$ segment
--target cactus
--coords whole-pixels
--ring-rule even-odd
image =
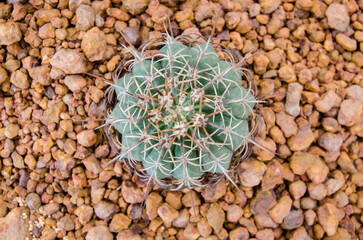
[[[128,166],[134,167],[152,182],[161,187],[180,189],[184,187],[192,188],[198,186],[202,186],[205,178],[216,175],[228,175],[234,153],[238,148],[243,152],[247,151],[248,143],[252,141],[248,119],[257,101],[251,88],[242,88],[242,80],[248,83],[250,77],[241,66],[244,60],[237,62],[231,62],[220,59],[209,39],[204,43],[188,47],[179,37],[174,38],[167,34],[162,42],[157,43],[159,51],[150,57],[145,47],[138,51],[131,47],[128,48],[132,55],[132,59],[125,62],[127,73],[115,80],[113,87],[117,97],[117,102],[107,116],[106,125],[116,130],[122,137],[117,141],[120,151],[114,160],[126,160]]]

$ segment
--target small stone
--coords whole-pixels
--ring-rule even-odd
[[[13,10],[11,14],[12,17],[14,21],[19,21],[21,20],[26,16],[27,12],[26,8],[20,3],[18,2],[13,5]]]
[[[287,114],[287,113],[283,111],[276,114],[276,122],[279,127],[280,127],[286,138],[288,138],[292,136],[297,134],[298,129],[297,125],[294,120],[294,116],[293,118],[292,116]]]
[[[277,228],[278,226],[267,213],[262,213],[264,214],[259,214],[254,216],[254,220],[255,220],[257,226],[261,228]]]
[[[94,145],[97,141],[97,136],[93,130],[85,130],[77,134],[77,139],[78,143],[85,147],[90,147]]]
[[[329,111],[334,107],[335,107],[339,106],[341,102],[341,98],[332,90],[330,90],[325,93],[315,102],[315,106],[319,112],[325,113]]]
[[[276,10],[281,3],[281,0],[259,0],[259,2],[261,6],[262,12],[265,14],[269,14]]]
[[[261,5],[257,3],[253,3],[250,7],[249,10],[249,14],[250,18],[251,18],[255,17],[259,15],[261,10]]]
[[[189,223],[186,227],[184,231],[184,237],[187,239],[194,240],[199,239],[197,238],[201,235],[200,234],[198,230],[197,225],[194,223]]]
[[[341,127],[338,122],[335,118],[327,117],[328,118],[323,118],[322,123],[323,128],[327,131],[332,132],[336,132],[341,130]]]
[[[241,19],[239,23],[236,28],[236,31],[242,34],[246,34],[247,33],[252,29],[253,25],[251,20],[250,20],[247,12],[243,12],[241,16]]]
[[[20,129],[18,124],[8,124],[5,128],[5,130],[4,134],[6,138],[11,139],[16,138],[14,137],[18,136],[19,132]]]
[[[132,204],[140,203],[142,202],[144,198],[144,194],[140,188],[136,188],[134,184],[130,181],[123,181],[121,190],[123,199],[125,200],[125,202]]]
[[[361,118],[362,113],[363,109],[363,101],[361,100],[349,99],[342,101],[339,111],[338,116],[338,120],[339,124],[344,125],[349,127],[355,125]],[[362,100],[362,95],[361,98]]]
[[[247,229],[242,227],[238,227],[236,228],[231,231],[230,231],[229,235],[229,239],[232,240],[248,240],[249,238],[249,233]]]
[[[101,219],[107,221],[112,218],[115,213],[117,212],[118,208],[115,204],[109,203],[105,201],[102,201],[96,205],[94,209],[96,216]]]
[[[219,233],[222,230],[223,224],[225,220],[225,213],[221,207],[218,204],[214,203],[213,203],[208,210],[207,214],[207,218],[208,222],[213,229],[215,233]]]
[[[227,216],[227,220],[230,222],[234,222],[234,223],[238,222],[238,220],[242,217],[243,213],[243,209],[239,206],[235,204],[231,204],[233,205],[228,205]]]
[[[77,215],[79,222],[83,225],[87,224],[91,219],[93,215],[93,208],[91,206],[83,204],[84,205],[79,206],[75,211],[76,216]]]
[[[301,151],[308,148],[311,145],[315,138],[315,136],[311,129],[309,124],[305,124],[298,129],[297,134],[289,139],[287,143],[288,143],[288,145],[292,151]]]
[[[320,201],[321,200],[325,198],[327,194],[327,189],[325,185],[323,184],[313,184],[309,183],[308,185],[308,189],[309,195],[312,199]]]
[[[133,15],[137,15],[142,13],[148,5],[148,4],[150,0],[123,0],[122,3],[126,10]]]
[[[93,62],[96,61],[100,61],[105,59],[107,47],[106,37],[104,33],[99,28],[95,27],[86,32],[86,33],[83,37],[81,44],[82,49],[89,61]]]
[[[294,199],[297,200],[301,198],[305,193],[307,189],[306,184],[302,181],[298,181],[291,183],[289,186],[289,190]]]
[[[339,222],[339,212],[337,208],[334,205],[330,203],[325,203],[325,204],[319,207],[318,210],[318,218],[319,222],[328,236],[333,236],[336,232]]]
[[[172,226],[174,227],[181,228],[185,228],[188,224],[190,222],[189,217],[189,213],[187,209],[185,207],[184,209],[180,211],[179,216],[172,222]]]
[[[304,216],[303,215],[300,211],[296,210],[293,210],[285,217],[283,222],[281,226],[284,229],[290,230],[295,229],[299,227],[303,224],[304,220]]]
[[[118,8],[106,8],[108,9],[106,11],[108,15],[117,19],[117,20],[124,21],[128,21],[130,19],[130,15],[122,9]]]
[[[77,74],[82,73],[82,74],[86,72],[87,65],[86,60],[83,54],[75,50],[63,49],[61,49],[56,52],[52,58],[51,57],[50,63],[52,67],[57,68],[63,71],[64,73],[69,74]]]
[[[274,240],[274,233],[272,229],[265,229],[258,231],[255,237],[256,237],[257,240]]]
[[[288,196],[284,196],[280,198],[278,202],[269,212],[270,217],[272,218],[274,222],[279,223],[279,224],[283,222],[283,220],[289,213],[291,209],[292,203],[292,201],[290,197]]]
[[[276,201],[276,196],[273,190],[268,190],[270,191],[261,191],[257,193],[254,199],[253,198],[250,204],[250,209],[252,213],[256,215],[268,213],[267,212],[278,203]]]
[[[354,52],[352,55],[352,62],[356,64],[357,67],[362,68],[363,66],[363,53],[361,52]]]
[[[96,226],[92,228],[91,228],[88,232],[85,239],[88,240],[113,240],[114,238],[112,234],[110,232],[108,228],[109,227],[103,226]]]
[[[340,156],[337,161],[337,162],[341,169],[350,173],[355,173],[357,170],[354,165],[354,163],[353,161],[346,152],[342,152],[341,151]]]
[[[346,50],[351,52],[356,50],[357,48],[357,43],[355,39],[350,38],[344,34],[342,33],[338,33],[336,36],[336,40],[339,45],[340,45]]]
[[[131,223],[132,221],[129,217],[122,213],[120,213],[115,215],[114,215],[110,224],[109,223],[109,228],[111,232],[119,232],[124,229],[127,229]]]
[[[194,19],[195,17],[196,22],[200,23],[201,22],[206,19],[214,17],[213,16],[213,12],[209,4],[199,4],[195,10]]]
[[[51,84],[52,83],[52,79],[50,77],[50,67],[47,65],[43,65],[41,66],[40,66],[29,69],[29,74],[32,79],[33,79],[33,83],[35,83],[37,82],[43,85],[47,86]]]
[[[57,226],[62,229],[66,231],[70,231],[74,230],[75,225],[72,218],[69,214],[66,214],[64,217],[60,218],[58,222],[57,221]]]
[[[14,43],[20,41],[22,37],[22,33],[20,29],[18,24],[13,22],[7,22],[5,23],[0,23],[0,45],[9,45]]]
[[[202,194],[203,197],[205,201],[210,202],[215,202],[226,194],[226,188],[227,190],[226,182],[222,180],[216,184],[211,184],[206,186],[203,191]]]
[[[143,240],[139,234],[135,233],[133,229],[128,229],[120,231],[117,235],[116,240]],[[88,240],[87,238],[86,240]]]
[[[153,192],[149,194],[146,200],[146,213],[148,216],[150,220],[151,220],[157,217],[157,210],[161,205],[163,201],[163,200],[159,193]]]
[[[226,27],[231,30],[236,28],[241,19],[241,13],[239,12],[227,12],[225,16]]]
[[[40,9],[35,12],[33,16],[37,19],[37,22],[40,26],[43,25],[43,24],[51,21],[51,19],[58,17],[61,17],[60,11],[57,9]]]
[[[18,70],[11,74],[10,82],[14,84],[17,87],[21,89],[28,89],[30,85],[29,78],[28,80],[28,75],[23,72],[24,71]]]
[[[27,205],[27,207],[31,210],[38,210],[40,208],[41,204],[41,200],[38,194],[34,193],[29,193],[25,200],[25,201]]]
[[[238,174],[241,182],[243,186],[247,187],[251,187],[256,186],[260,183],[267,168],[265,164],[257,160],[248,160],[242,162],[237,169]]]
[[[83,159],[82,162],[85,165],[86,169],[94,174],[99,174],[101,172],[102,168],[100,162],[95,156],[96,155],[92,154],[91,155]]]
[[[173,221],[178,218],[179,214],[180,213],[169,205],[170,204],[164,203],[157,209],[157,212],[160,217],[163,221],[165,226],[168,227],[170,227]]]
[[[48,124],[53,123],[59,123],[61,113],[67,111],[67,107],[66,106],[62,101],[57,101],[59,102],[49,102],[48,107],[44,112],[43,117],[43,121]]]
[[[1,84],[8,80],[9,78],[8,74],[6,70],[4,68],[0,67],[0,84]]]
[[[140,32],[138,28],[134,27],[126,27],[126,28],[122,30],[122,32],[129,42],[133,45],[138,45],[140,43],[141,39]]]
[[[275,159],[268,163],[267,170],[265,173],[263,177],[262,184],[262,190],[265,191],[272,189],[278,184],[281,183],[281,182],[283,178],[283,168],[281,164],[277,161]]]
[[[343,32],[346,30],[349,25],[350,19],[348,11],[348,8],[344,5],[336,3],[331,3],[333,4],[330,4],[325,13],[327,17],[328,23],[328,25],[332,28],[337,30]]]
[[[363,94],[363,87],[360,86],[355,84],[356,85],[351,85],[351,86],[345,89],[346,93],[348,97],[349,98],[350,98],[363,102],[362,98]],[[0,78],[1,80],[1,76]]]
[[[202,237],[206,237],[205,238],[209,236],[212,232],[212,228],[209,224],[206,218],[201,219],[203,220],[198,221],[197,226],[198,229]]]
[[[339,151],[340,148],[343,143],[343,140],[341,135],[339,134],[335,134],[327,132],[320,136],[320,137],[318,141],[319,145],[324,148],[328,151],[332,152],[336,152]]]
[[[38,32],[38,36],[42,39],[55,38],[55,29],[52,25],[51,23],[48,23],[39,28]]]
[[[88,5],[82,4],[77,8],[76,13],[77,20],[76,25],[76,29],[84,31],[86,31],[94,26],[95,20],[95,13],[92,7]]]
[[[255,73],[260,74],[264,74],[266,72],[269,61],[268,57],[262,54],[259,54],[254,56],[254,69]]]
[[[0,239],[4,240],[13,239],[31,239],[31,237],[30,233],[28,229],[29,214],[29,210],[25,208],[22,208],[18,207],[13,209],[5,216],[6,217],[0,218]]]
[[[67,75],[64,79],[64,84],[73,92],[78,92],[82,90],[83,88],[87,86],[87,82],[82,76],[78,75]]]
[[[300,103],[301,95],[303,88],[304,87],[300,84],[296,82],[294,83],[290,83],[288,86],[287,94],[286,98],[285,111],[291,115],[295,117],[299,115],[300,111]]]

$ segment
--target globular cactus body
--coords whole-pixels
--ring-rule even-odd
[[[256,102],[252,91],[242,87],[242,77],[245,76],[239,64],[220,60],[210,41],[191,47],[185,45],[174,38],[167,36],[158,53],[147,58],[144,51],[138,52],[131,50],[133,58],[129,63],[129,72],[122,77],[116,80],[114,86],[118,102],[108,116],[107,123],[112,126],[122,135],[122,139],[119,143],[121,150],[118,158],[126,158],[132,163],[143,167],[142,171],[155,183],[164,187],[167,179],[173,179],[178,188],[200,186],[204,174],[227,174],[234,152],[241,147],[246,147],[251,137],[247,120]]]

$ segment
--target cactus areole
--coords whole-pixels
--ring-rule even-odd
[[[162,187],[171,186],[170,182],[179,189],[183,187],[191,188],[202,185],[202,181],[206,175],[223,174],[227,176],[234,152],[238,149],[246,149],[251,137],[247,120],[256,102],[252,89],[242,87],[242,80],[246,75],[241,67],[241,62],[237,63],[221,60],[209,40],[204,43],[190,47],[167,34],[162,43],[158,43],[159,51],[152,56],[146,56],[145,51],[130,50],[133,56],[128,63],[128,71],[120,78],[115,80],[114,88],[117,98],[117,102],[107,116],[107,124],[117,130],[122,136],[119,140],[120,154],[115,158],[126,159],[130,164],[138,167],[150,181]]]

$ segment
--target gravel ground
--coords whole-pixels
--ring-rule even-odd
[[[33,0],[25,1],[9,0],[10,4],[0,3],[0,227],[0,240],[53,239],[119,240],[128,239],[252,239],[262,240],[283,239],[305,240],[310,239],[363,239],[363,161],[363,70],[363,0],[356,0],[215,0],[211,1],[201,0],[110,0],[100,1],[80,0]],[[145,209],[141,207],[146,185],[119,163],[114,164],[99,172],[114,155],[102,131],[94,129],[102,124],[104,100],[107,83],[125,52],[119,43],[125,43],[120,31],[136,46],[148,39],[159,37],[169,17],[176,34],[200,33],[208,37],[216,22],[216,41],[243,54],[260,49],[248,62],[247,66],[254,72],[253,80],[259,91],[258,96],[266,101],[261,106],[260,130],[255,142],[277,153],[276,157],[254,146],[251,157],[238,167],[236,180],[243,195],[226,181],[194,191],[171,192],[154,189],[147,199]],[[193,212],[191,197],[195,205],[196,217]]]

